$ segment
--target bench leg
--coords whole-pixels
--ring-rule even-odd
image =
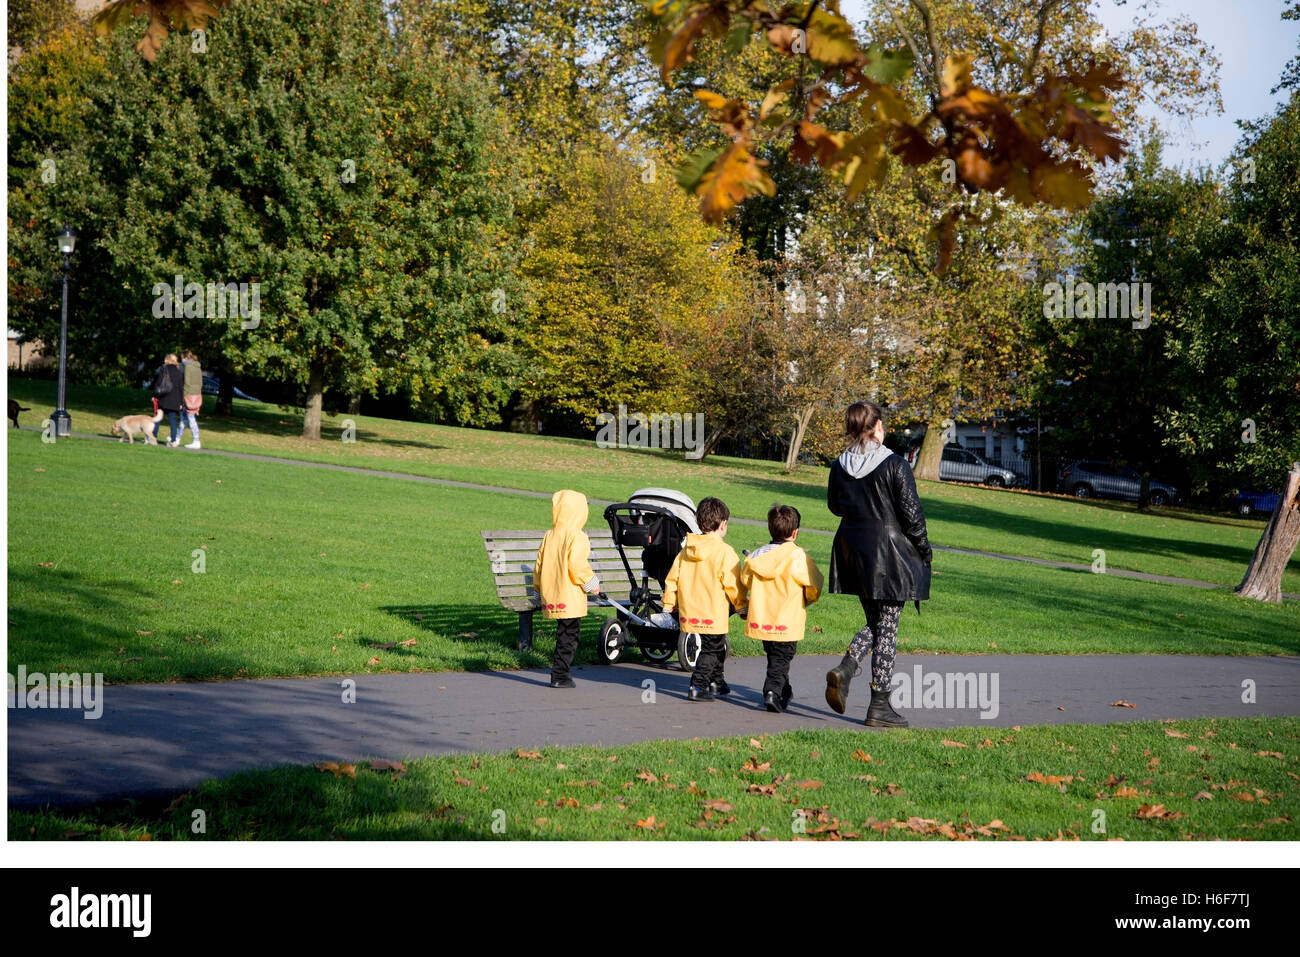
[[[518,651],[524,651],[531,650],[533,641],[533,612],[521,612],[519,615],[519,628]]]

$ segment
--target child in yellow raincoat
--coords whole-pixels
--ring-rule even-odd
[[[700,634],[701,648],[687,694],[688,701],[711,701],[715,695],[730,693],[723,672],[726,650],[725,641],[732,609],[744,605],[744,589],[739,585],[740,562],[734,550],[723,541],[730,513],[726,505],[716,497],[701,499],[696,515],[701,534],[689,533],[666,578],[662,604],[665,612],[676,610],[679,630]]]
[[[798,510],[790,506],[776,505],[770,509],[767,519],[772,541],[748,554],[740,579],[749,599],[746,635],[762,642],[767,655],[767,668],[764,689],[764,704],[768,711],[780,713],[788,708],[793,692],[788,680],[789,669],[799,641],[804,637],[807,605],[817,601],[824,585],[823,576],[808,554],[795,544],[801,520]]]
[[[546,618],[557,620],[557,635],[551,675],[551,688],[574,688],[575,684],[570,675],[570,668],[579,641],[581,621],[587,614],[587,594],[599,593],[599,581],[589,563],[590,543],[583,529],[589,517],[589,506],[584,494],[570,490],[554,492],[552,499],[553,528],[546,533],[539,549],[534,569],[534,588],[541,602],[541,611]]]

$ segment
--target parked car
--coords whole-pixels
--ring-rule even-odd
[[[210,395],[218,395],[220,390],[220,381],[218,377],[203,374],[203,393]],[[233,396],[242,400],[258,403],[262,401],[245,393],[237,387],[232,387]]]
[[[984,484],[995,487],[1011,487],[1027,485],[1027,478],[1020,473],[988,462],[975,453],[955,445],[948,445],[943,449],[939,470],[939,479],[944,480]]]
[[[1236,493],[1230,500],[1231,507],[1242,515],[1247,516],[1256,513],[1271,514],[1279,505],[1281,497],[1278,493],[1257,491],[1244,489]]]
[[[1058,479],[1058,490],[1071,494],[1078,498],[1113,498],[1137,502],[1140,498],[1142,475],[1128,466],[1115,466],[1100,460],[1080,460],[1072,463],[1062,470]],[[1173,486],[1154,479],[1150,480],[1149,499],[1151,505],[1157,507],[1175,504],[1179,501],[1178,490]]]
[[[202,394],[207,395],[219,395],[220,387],[220,380],[216,377],[206,374],[202,374]],[[245,393],[237,387],[232,387],[233,397],[256,403],[261,403],[261,401]],[[148,379],[141,383],[142,388],[149,389],[152,383],[152,379]]]

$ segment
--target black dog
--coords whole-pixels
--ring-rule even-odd
[[[21,407],[16,400],[8,399],[8,416],[12,421],[13,427],[18,428],[19,426],[18,418],[21,411],[30,411],[30,407]]]

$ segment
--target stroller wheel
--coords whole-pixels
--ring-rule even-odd
[[[609,618],[603,624],[600,631],[598,650],[598,657],[601,663],[608,665],[615,664],[620,658],[625,641],[624,626],[617,618]]]
[[[640,651],[647,660],[653,663],[660,664],[665,663],[671,659],[675,653],[675,649],[649,646],[643,644],[639,646]]]
[[[699,634],[682,631],[680,635],[677,652],[679,664],[684,671],[694,672],[701,649],[702,640]]]
[[[679,639],[677,654],[679,663],[683,670],[689,672],[694,672],[698,661],[702,643],[701,635],[695,633],[681,632]],[[730,646],[729,637],[724,637],[723,660],[730,655]]]

